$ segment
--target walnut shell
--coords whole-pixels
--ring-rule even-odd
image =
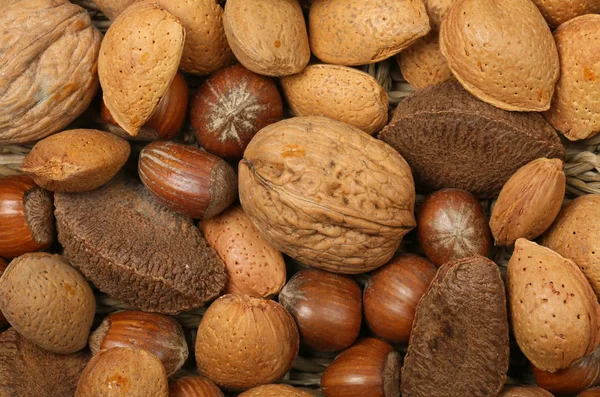
[[[103,91],[103,100],[115,121],[129,134],[135,136],[152,115],[161,99],[167,92],[177,72],[182,54],[185,36],[184,27],[176,17],[161,8],[152,0],[138,2],[125,9],[112,23],[102,42],[98,63],[99,78]]]
[[[300,72],[308,63],[310,59],[310,50],[304,17],[300,6],[297,0],[228,0],[225,5],[224,18],[224,28],[227,39],[237,59],[247,68],[256,73],[269,76],[281,76],[294,74]]]
[[[281,384],[271,384],[265,385],[258,386],[247,391],[239,395],[238,397],[313,397],[313,395],[309,393],[296,388],[289,385]]]
[[[571,140],[578,140],[587,138],[597,135],[600,131],[600,15],[593,14],[578,17],[563,24],[554,32],[560,58],[560,75],[550,109],[543,114],[553,126]]]
[[[502,109],[514,111],[543,111],[549,108],[559,74],[559,61],[557,48],[548,25],[535,5],[529,0],[460,0],[452,8],[447,17],[442,23],[440,33],[440,48],[455,76],[467,90],[480,99]]]
[[[291,315],[277,302],[240,295],[224,295],[210,305],[200,323],[198,330],[195,349],[197,366],[200,374],[209,378],[218,385],[229,390],[244,390],[281,379],[290,369],[299,349],[299,333]]]
[[[296,117],[273,124],[261,130],[249,144],[239,167],[239,190],[241,204],[264,238],[282,252],[308,265],[341,273],[364,273],[385,264],[393,255],[405,234],[415,227],[414,209],[415,191],[410,169],[402,157],[389,146],[354,127],[325,117]]]
[[[600,13],[600,2],[597,0],[532,0],[538,7],[546,19],[550,27],[556,27],[578,16],[586,14],[593,14]]]
[[[516,340],[520,348],[533,365],[542,370],[552,372],[568,367],[578,360],[594,351],[600,341],[600,307],[592,289],[584,275],[572,261],[547,248],[525,239],[518,239],[515,244],[515,249],[507,268],[507,287],[512,325]]]
[[[372,135],[384,127],[388,119],[388,95],[375,78],[368,74],[353,68],[335,65],[318,64],[306,67],[301,73],[282,78],[281,83],[289,105],[296,116],[324,116],[350,124]]]
[[[421,90],[430,86],[438,85],[452,78],[452,73],[445,58],[442,54],[439,47],[439,33],[433,32],[419,39],[412,45],[397,56],[397,61],[403,76],[416,90]]]
[[[36,141],[63,129],[87,109],[98,90],[97,66],[101,35],[93,26],[86,10],[65,0],[3,0],[0,5],[0,25],[3,31],[0,41],[0,145]]]
[[[590,194],[580,197],[570,202],[563,207],[558,216],[542,240],[541,244],[574,261],[587,278],[597,296],[600,296],[600,195]]]

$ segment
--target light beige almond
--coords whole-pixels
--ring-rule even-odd
[[[152,115],[161,99],[167,92],[179,66],[185,37],[185,30],[178,19],[151,1],[141,1],[129,7],[115,19],[105,36],[100,49],[99,62],[99,77],[103,92],[104,103],[117,123],[130,135],[135,136]]]
[[[374,63],[392,56],[406,48],[419,38],[427,34],[430,30],[429,18],[422,0],[313,0],[309,15],[310,44],[313,53],[323,62],[350,66]]]
[[[440,27],[441,23],[446,17],[452,7],[458,0],[424,0],[425,5],[429,16],[432,29],[432,31],[438,31]]]
[[[491,214],[490,227],[497,245],[510,246],[519,238],[524,238],[532,240],[538,237],[549,228],[559,212],[565,195],[566,181],[562,160],[558,159],[539,158],[522,167],[514,174],[510,178],[503,187]]]
[[[311,55],[306,26],[302,10],[297,0],[228,0],[225,5],[224,20],[225,33],[230,46],[239,62],[248,69],[259,74],[271,76],[283,76],[299,73],[308,64]]]
[[[585,275],[596,293],[600,298],[600,195],[588,194],[575,199],[564,206],[554,223],[540,242],[565,257],[573,260]]]
[[[249,295],[255,297],[269,298],[279,293],[286,281],[286,266],[282,254],[262,238],[250,219],[238,205],[215,217],[201,222],[199,226],[208,243],[213,247],[226,266],[229,275],[225,293]]]
[[[107,17],[112,20],[113,20],[123,11],[130,5],[137,1],[135,0],[92,0],[104,14]]]
[[[416,90],[421,90],[431,86],[436,86],[452,78],[452,73],[445,58],[442,54],[439,47],[439,34],[436,32],[432,32],[427,35],[419,39],[411,46],[397,55],[397,60],[403,76]]]
[[[518,239],[507,269],[507,286],[512,325],[516,340],[520,348],[533,365],[542,370],[552,372],[568,367],[578,360],[594,351],[600,340],[599,324],[600,307],[592,289],[585,277],[574,262],[545,247],[540,246],[525,239]]]
[[[543,111],[549,108],[559,74],[559,61],[557,48],[548,25],[535,5],[529,0],[459,0],[442,23],[440,33],[440,48],[455,76],[468,91],[479,99],[505,110],[516,111]]]
[[[371,75],[350,67],[335,65],[318,64],[306,67],[301,73],[295,75],[282,78],[281,83],[289,105],[296,116],[325,116],[354,126],[372,135],[384,127],[388,119],[388,96],[384,89]]]
[[[594,136],[600,132],[600,15],[594,14],[581,16],[564,23],[554,33],[560,57],[560,76],[550,110],[543,114],[553,126],[571,140],[579,140]]]
[[[563,23],[568,21],[580,15],[600,13],[600,1],[596,0],[532,0],[538,7],[551,27],[556,27]]]
[[[309,393],[289,385],[283,384],[266,384],[268,385],[263,385],[250,389],[239,395],[239,397],[312,397],[313,395]]]

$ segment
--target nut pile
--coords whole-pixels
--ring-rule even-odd
[[[569,144],[600,134],[600,1],[482,0],[136,0],[2,0],[0,10],[0,145],[30,145],[18,174],[0,179],[0,396],[33,397],[97,396],[166,397],[488,397],[599,396],[600,376],[600,195],[590,194],[573,199],[566,191],[565,158]],[[392,109],[384,83],[358,67],[381,62],[401,73],[416,91]],[[191,313],[202,318],[192,324],[179,321]],[[98,17],[108,23],[105,35],[96,28]],[[107,297],[117,304],[108,311],[99,301]],[[297,367],[309,368],[310,378],[292,372]]]

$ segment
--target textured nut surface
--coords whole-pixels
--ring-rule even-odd
[[[432,31],[438,31],[440,27],[441,23],[446,17],[452,7],[458,0],[423,0],[430,20]]]
[[[313,0],[309,16],[310,43],[312,52],[324,63],[347,65],[358,65],[378,62],[396,54],[408,46],[417,39],[428,33],[430,29],[429,19],[422,0]]]
[[[71,354],[63,354],[51,353],[28,341],[12,327],[0,334],[0,395],[4,397],[29,396],[60,397],[73,396],[80,376],[90,358],[89,351],[85,350]]]
[[[78,351],[85,348],[96,309],[95,300],[92,290],[86,280],[60,256],[43,253],[32,253],[20,256],[12,261],[0,279],[0,307],[10,324],[23,336],[30,341],[50,352],[66,354]]]
[[[563,24],[555,31],[554,35],[560,57],[560,77],[558,81],[550,110],[544,114],[550,123],[570,140],[584,139],[600,133],[600,15],[592,14],[578,17]],[[600,13],[600,2],[598,2],[598,8]]]
[[[445,58],[442,54],[439,47],[439,32],[432,32],[427,35],[419,39],[396,57],[403,76],[416,90],[420,90],[432,86],[438,85],[452,78],[452,73]]]
[[[414,213],[414,183],[408,165],[392,148],[352,126],[323,117],[297,117],[273,124],[260,131],[249,144],[239,168],[239,188],[241,205],[265,239],[282,252],[308,265],[342,273],[362,273],[381,266],[391,258],[405,235],[415,226]]]
[[[312,397],[313,395],[309,393],[296,388],[289,385],[281,384],[270,384],[268,385],[262,385],[251,389],[239,395],[238,397]]]
[[[535,5],[529,0],[459,0],[442,23],[440,33],[440,49],[446,58],[453,73],[466,89],[478,98],[502,109],[514,111],[543,111],[549,108],[559,74],[559,61],[557,48],[548,25]]]
[[[539,157],[564,158],[565,151],[556,132],[539,114],[507,112],[480,101],[470,94],[454,79],[438,86],[415,93],[400,103],[390,124],[379,134],[379,138],[391,145],[407,160],[414,174],[417,185],[434,190],[450,187],[466,190],[479,197],[496,197],[504,184],[520,167]]]
[[[198,225],[207,241],[216,251],[225,264],[229,278],[224,292],[234,294],[242,294],[256,297],[269,298],[279,293],[286,281],[286,266],[282,254],[262,238],[250,219],[240,206],[236,206],[211,219],[203,221]]]
[[[185,376],[187,377],[180,378],[169,384],[169,397],[224,397],[221,391],[212,381],[207,378],[196,376]]]
[[[548,229],[560,211],[566,188],[566,179],[563,169],[562,160],[556,159],[539,158],[520,168],[507,182],[503,187],[491,215],[490,226],[497,245],[512,245],[518,238],[535,239]]]
[[[402,395],[414,397],[481,396],[496,396],[504,384],[509,364],[509,329],[507,315],[505,289],[497,264],[483,257],[473,257],[447,263],[441,267],[418,305],[402,372],[401,387]]]
[[[600,2],[596,0],[532,0],[538,7],[551,27],[556,27],[578,16],[586,14],[594,14],[600,12]]]
[[[294,74],[300,72],[308,63],[310,59],[310,50],[304,17],[300,6],[297,0],[230,0],[226,2],[224,16],[224,28],[227,39],[237,59],[248,69],[259,74],[271,76],[281,76]]]
[[[195,349],[197,366],[200,373],[214,381],[217,385],[230,390],[244,390],[281,379],[290,368],[299,351],[299,337],[298,330],[291,315],[278,302],[240,295],[224,295],[211,304],[200,323],[198,330]]]
[[[572,261],[563,257],[551,250],[524,239],[518,239],[515,244],[515,250],[509,262],[507,272],[507,287],[513,331],[519,346],[528,359],[538,368],[549,372],[553,372],[571,365],[581,358],[593,352],[600,342],[599,321],[598,317],[600,308],[593,291],[583,274]]]
[[[21,143],[37,140],[63,129],[87,109],[98,89],[97,67],[98,53],[102,36],[93,26],[86,10],[65,0],[3,0],[0,6],[0,24],[3,30],[0,41],[0,144]]]
[[[498,397],[554,397],[551,393],[539,387],[531,386],[506,386],[501,392]]]
[[[585,275],[597,295],[600,296],[600,195],[589,194],[576,199],[565,205],[560,212],[554,223],[543,238],[541,243],[565,257],[573,260]]]
[[[114,20],[102,41],[98,62],[98,71],[104,102],[116,122],[129,134],[135,136],[152,115],[160,100],[167,92],[178,69],[183,49],[185,34],[184,28],[179,20],[150,0],[146,0],[131,5]]]
[[[106,397],[168,397],[168,380],[165,369],[158,358],[145,350],[120,347],[116,347],[100,353],[92,358],[86,367],[78,383],[75,397],[87,397],[91,396]]]
[[[91,129],[77,129],[62,132],[46,138],[35,145],[22,164],[21,169],[24,173],[32,177],[39,186],[51,191],[81,192],[95,189],[106,183],[115,176],[128,159],[130,152],[130,146],[128,142],[110,133]]]
[[[124,10],[130,5],[134,3],[137,0],[92,0],[104,14],[106,16],[110,19],[113,20]]]
[[[301,73],[281,79],[282,86],[289,105],[296,116],[324,116],[350,124],[372,135],[384,127],[388,119],[388,96],[382,86],[370,75],[353,68],[335,65],[318,64],[306,67]]]

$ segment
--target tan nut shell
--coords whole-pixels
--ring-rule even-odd
[[[229,0],[226,2],[223,22],[226,36],[230,46],[239,62],[248,69],[256,73],[269,76],[281,76],[299,73],[308,64],[311,55],[306,26],[302,10],[297,0]]]
[[[565,195],[566,181],[562,160],[541,158],[528,163],[513,174],[503,187],[491,214],[490,226],[497,245],[510,246],[519,238],[524,238],[532,240],[538,237],[549,228],[559,212]]]
[[[117,123],[130,135],[135,136],[155,110],[160,100],[166,93],[178,69],[183,49],[185,34],[182,24],[176,17],[160,8],[153,1],[142,1],[129,7],[116,18],[107,32],[101,46],[98,64],[100,81],[103,91],[104,103]]]
[[[554,223],[543,238],[541,243],[565,257],[573,260],[585,275],[598,296],[600,296],[600,195],[588,194],[575,199],[564,206]]]
[[[382,86],[370,75],[353,68],[335,65],[318,64],[306,67],[301,73],[295,75],[281,78],[281,83],[289,105],[296,116],[324,116],[350,124],[372,135],[384,127],[388,119],[388,96]]]
[[[94,317],[96,308],[94,295],[87,281],[59,255],[52,255],[45,253],[32,253],[20,256],[12,261],[0,279],[0,308],[9,322],[23,337],[50,352],[64,354],[73,353],[82,349],[87,345],[87,340]]]
[[[560,57],[560,76],[552,102],[550,110],[544,114],[547,120],[570,140],[579,140],[594,136],[600,132],[600,15],[595,14],[581,16],[564,23],[554,33]]]
[[[323,62],[351,66],[378,62],[396,54],[430,31],[429,19],[422,0],[313,0],[309,15],[310,44],[313,53]]]
[[[452,7],[458,0],[424,0],[424,1],[428,15],[429,15],[432,31],[439,31],[440,26],[442,22],[446,17]]]
[[[78,383],[75,397],[168,397],[168,378],[164,367],[158,358],[145,350],[121,347],[116,347],[103,351],[92,358],[84,370]]]
[[[107,17],[112,20],[113,20],[124,10],[130,5],[137,1],[135,0],[92,0],[104,14]]]
[[[532,0],[538,7],[551,27],[556,27],[563,23],[568,21],[580,15],[600,13],[600,1],[596,0]]]
[[[541,388],[533,386],[506,386],[501,392],[498,397],[553,397],[553,395],[547,391]]]
[[[283,384],[270,384],[256,387],[245,392],[240,394],[238,397],[313,397],[313,395],[309,393],[291,386]]]
[[[213,247],[226,266],[229,278],[224,292],[234,294],[243,294],[258,297],[269,298],[279,293],[286,281],[286,266],[282,254],[261,237],[250,219],[238,205],[208,220],[202,221],[199,226],[208,243]]]
[[[63,129],[88,108],[98,89],[97,69],[98,53],[103,35],[93,26],[86,10],[66,0],[1,0],[0,5],[0,78],[0,145],[30,142],[43,138]]]
[[[459,0],[442,23],[440,33],[440,48],[455,76],[468,91],[479,99],[505,110],[516,111],[543,111],[549,108],[555,85],[559,75],[559,62],[557,48],[548,25],[535,5],[529,0]]]
[[[431,86],[436,86],[452,78],[452,73],[445,58],[442,54],[439,47],[439,34],[436,32],[432,32],[427,35],[419,39],[411,46],[397,55],[397,60],[403,76],[416,90],[421,90]]]
[[[525,355],[536,367],[545,371],[553,372],[569,366],[581,358],[593,352],[600,341],[599,322],[600,306],[592,289],[585,277],[573,261],[564,258],[555,252],[525,239],[518,239],[507,269],[507,286],[513,331],[518,344]]]

